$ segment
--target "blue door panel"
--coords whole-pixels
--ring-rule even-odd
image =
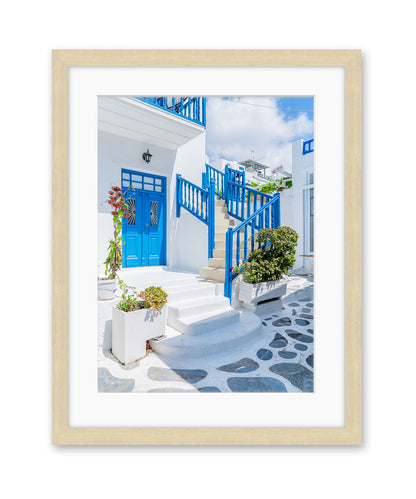
[[[166,178],[145,174],[122,169],[122,185],[124,196],[129,207],[129,216],[123,220],[123,267],[154,266],[166,264]]]

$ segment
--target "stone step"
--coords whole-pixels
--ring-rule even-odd
[[[222,219],[230,219],[230,217],[226,208],[220,210],[216,209],[215,214],[215,218]]]
[[[229,301],[226,297],[222,296],[211,295],[211,296],[193,299],[184,299],[184,300],[175,302],[174,304],[169,306],[168,315],[168,323],[173,327],[171,323],[176,318],[182,319],[191,316],[215,312],[222,312],[227,310],[229,306]]]
[[[216,215],[219,214],[219,215],[224,214],[228,215],[228,211],[226,206],[215,206],[215,211]]]
[[[235,226],[235,220],[231,220],[233,219],[222,217],[224,218],[218,217],[215,220],[215,224],[217,227],[217,224],[224,225]]]
[[[184,317],[178,317],[169,322],[169,326],[182,333],[185,335],[204,335],[221,327],[224,327],[238,322],[238,311],[230,307],[228,299],[228,307],[219,310],[215,310]]]
[[[232,316],[232,322],[224,324],[223,318],[219,317],[221,324],[215,323],[219,326],[215,329],[210,328],[203,334],[194,335],[182,334],[173,331],[168,328],[166,336],[159,340],[151,340],[151,346],[153,350],[162,356],[178,358],[191,358],[204,357],[214,354],[224,354],[256,340],[260,339],[265,334],[262,328],[260,319],[254,314],[244,311],[235,311],[239,316]]]
[[[224,250],[225,252],[225,240],[215,240],[214,238],[215,242],[215,250]]]
[[[215,243],[225,241],[226,237],[226,231],[222,232],[217,232],[216,230],[214,238],[215,242]],[[243,234],[240,234],[240,247],[244,247],[244,239]],[[251,244],[251,236],[248,236],[247,241],[248,248]],[[232,246],[235,246],[237,240],[235,235],[233,236],[234,240],[234,245]],[[256,243],[256,239],[255,237],[255,241]]]
[[[213,251],[213,258],[225,258],[225,248],[221,248],[219,249],[215,248]]]
[[[214,268],[225,269],[225,258],[210,258],[209,261],[209,265],[207,266]],[[235,258],[234,257],[232,264],[232,266],[235,266],[236,264],[237,263]]]
[[[225,269],[223,268],[215,268],[211,267],[207,266],[209,267],[202,267],[200,270],[200,276],[206,279],[215,281],[224,282],[225,282]]]
[[[178,302],[182,302],[189,299],[203,298],[213,296],[215,296],[216,292],[215,284],[211,283],[207,283],[201,282],[196,281],[195,283],[187,284],[183,284],[177,285],[173,287],[167,287],[166,290],[168,294],[168,305],[172,305]]]

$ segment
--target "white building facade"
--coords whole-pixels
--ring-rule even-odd
[[[249,186],[250,180],[260,184],[268,181],[236,162],[219,159],[207,167],[208,159],[205,153],[206,132],[205,125],[205,99],[201,97],[172,98],[160,97],[150,98],[103,96],[98,98],[98,266],[101,274],[108,252],[108,246],[113,234],[113,225],[110,205],[106,202],[111,185],[122,187],[129,209],[129,217],[123,220],[123,268],[136,267],[165,267],[198,273],[207,278],[224,281],[225,242],[225,233],[229,226],[237,225],[245,218],[243,202],[236,214],[231,210],[224,214],[221,202],[225,203],[220,174],[223,180],[226,166],[236,172],[243,172],[243,184]],[[280,196],[280,224],[292,227],[299,235],[295,267],[309,273],[313,272],[313,212],[314,196],[313,179],[314,163],[313,140],[292,143],[292,188],[283,191]],[[209,204],[205,196],[208,167],[219,183],[216,187],[218,212],[216,216],[207,212]],[[187,182],[178,191],[178,174]],[[261,204],[253,205],[253,199],[247,214],[253,213]],[[208,218],[214,218],[210,237]],[[216,264],[219,277],[214,276],[212,269]],[[178,198],[185,208],[179,208]],[[204,273],[207,263],[211,268]]]
[[[301,269],[308,273],[313,273],[314,256],[314,156],[313,139],[307,141],[299,140],[292,144],[292,188],[286,190],[281,193],[281,225],[289,226],[297,232],[299,236],[296,254],[296,258],[295,269]]]
[[[196,184],[201,186],[201,174],[205,168],[205,103],[203,98],[179,98],[170,103],[155,98],[143,99],[132,97],[98,97],[98,262],[100,270],[107,256],[108,244],[113,231],[111,208],[106,202],[111,185],[116,185],[122,188],[129,206],[130,216],[123,221],[123,267],[167,266],[196,272],[208,261],[207,227],[183,209],[180,218],[176,218],[176,175],[180,174]],[[145,161],[143,153],[151,153],[150,163]]]

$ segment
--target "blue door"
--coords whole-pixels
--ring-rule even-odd
[[[122,236],[123,240],[123,267],[157,266],[166,264],[166,178],[122,169],[122,185],[123,193],[129,208],[129,216],[123,220]]]

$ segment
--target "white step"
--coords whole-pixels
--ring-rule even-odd
[[[190,300],[198,298],[210,297],[215,295],[215,284],[211,283],[204,283],[193,283],[190,285],[180,285],[167,289],[168,295],[168,305],[172,305],[178,302],[182,302],[186,300]]]
[[[213,296],[181,301],[169,306],[168,311],[168,322],[173,328],[172,321],[176,320],[176,318],[183,319],[187,317],[215,313],[219,313],[227,311],[230,307],[229,300],[223,296],[217,296]]]
[[[213,251],[213,257],[216,258],[225,258],[225,248],[219,249],[215,248]]]
[[[205,314],[200,314],[179,319],[170,326],[186,335],[204,335],[225,326],[234,324],[238,319],[238,311],[228,306],[228,309],[224,309],[221,311],[206,312]]]
[[[215,268],[211,267],[207,266],[209,267],[204,267],[200,268],[200,276],[206,279],[215,281],[224,282],[225,280],[225,269],[223,268]]]
[[[180,358],[191,358],[211,355],[231,351],[258,339],[264,334],[260,319],[253,313],[246,311],[239,311],[235,310],[236,316],[230,316],[231,322],[224,323],[224,320],[219,321],[210,320],[207,325],[212,325],[216,324],[216,328],[212,328],[204,334],[194,335],[183,334],[183,335],[172,332],[159,341],[151,340],[152,349],[159,354],[169,357]]]
[[[215,248],[213,251],[213,258],[220,258],[224,259],[225,257],[225,248],[221,248],[219,249]],[[243,247],[241,248],[240,249],[240,260],[244,255],[244,247]],[[248,246],[248,255],[252,254],[251,253],[251,246]],[[234,261],[236,258],[236,250],[234,247]]]
[[[215,236],[214,237],[215,243],[222,241],[225,241],[226,237],[225,231],[223,232],[215,232]]]
[[[229,221],[225,221],[223,222],[217,223],[216,221],[215,226],[215,233],[222,234],[220,233],[226,234],[227,231],[229,227],[234,228],[234,225]]]
[[[212,258],[210,259],[209,260],[209,267],[213,268],[224,269],[225,269],[225,258]],[[235,258],[234,257],[232,264],[232,266],[235,266],[236,264],[237,263]]]
[[[215,209],[216,216],[218,214],[223,214],[228,216],[228,210],[226,206],[216,206]]]

